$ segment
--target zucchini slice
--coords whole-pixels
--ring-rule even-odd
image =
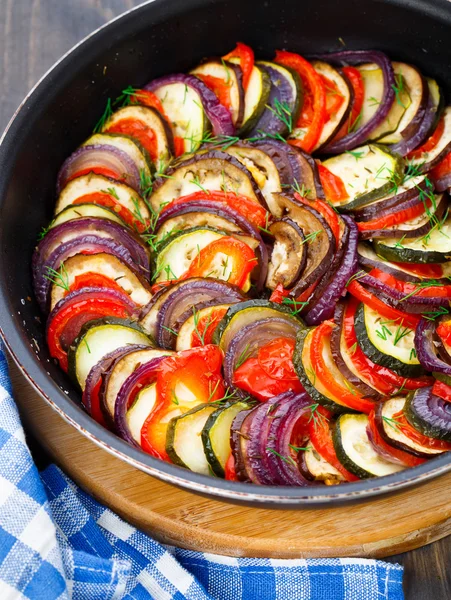
[[[213,336],[213,343],[219,345],[225,353],[230,343],[234,337],[244,326],[254,322],[269,318],[282,318],[293,325],[297,330],[303,326],[301,319],[293,315],[288,306],[270,302],[266,300],[249,300],[237,303],[231,306],[217,327]]]
[[[393,66],[395,77],[394,92],[395,90],[395,98],[389,112],[380,125],[373,130],[369,136],[370,140],[377,140],[383,143],[395,143],[401,140],[401,136],[398,130],[403,130],[415,114],[418,109],[423,93],[423,86],[421,74],[407,64],[393,62]],[[415,105],[412,101],[411,95],[415,89],[420,98],[420,102]],[[420,89],[418,91],[418,85],[420,85]],[[396,131],[399,135],[394,135]]]
[[[84,142],[81,146],[96,145],[107,145],[115,147],[129,155],[142,175],[143,178],[150,181],[152,177],[153,169],[153,164],[147,152],[141,147],[139,143],[130,137],[124,135],[114,134],[100,133],[93,135]]]
[[[341,96],[343,100],[340,106],[324,125],[319,139],[313,151],[317,150],[328,143],[334,136],[343,124],[349,112],[351,101],[351,90],[346,80],[340,72],[329,64],[322,61],[312,61],[312,65],[316,72],[326,79],[325,83],[326,91],[326,96]],[[329,87],[327,81],[332,82],[335,86],[336,90]]]
[[[361,303],[355,315],[355,329],[359,345],[372,362],[390,369],[403,377],[419,377],[424,374],[424,370],[421,366],[414,351],[414,343],[415,331],[383,317],[376,311]]]
[[[234,419],[239,412],[250,409],[251,404],[246,402],[238,401],[219,408],[210,414],[202,430],[201,436],[205,455],[213,473],[219,477],[224,477],[225,473],[225,466],[231,452],[230,438],[231,436],[231,427]]]
[[[384,476],[392,474],[404,469],[405,466],[389,462],[377,453],[373,447],[368,437],[367,430],[369,421],[367,415],[361,414],[343,414],[338,417],[333,433],[333,441],[335,450],[338,458],[342,465],[350,472],[362,479],[378,476]]]
[[[146,349],[134,350],[122,356],[116,360],[108,372],[105,378],[101,394],[104,407],[114,421],[116,398],[122,386],[130,375],[141,365],[153,359],[158,357],[172,354],[172,352],[156,348],[144,348]]]
[[[152,158],[156,166],[158,171],[164,170],[174,154],[174,144],[172,131],[167,123],[157,110],[151,107],[136,105],[131,105],[122,108],[114,112],[103,128],[104,133],[114,133],[116,128],[120,127],[120,123],[125,120],[135,122],[141,126],[143,130],[150,130],[153,135],[154,146]],[[129,135],[134,139],[133,135]]]
[[[309,442],[304,452],[304,456],[305,464],[310,474],[318,481],[323,481],[327,485],[335,485],[346,481],[342,474],[332,465],[327,461],[316,451],[311,442]]]
[[[404,161],[402,157],[391,152],[385,147],[374,144],[370,144],[357,148],[351,152],[338,155],[323,162],[325,167],[342,180],[349,197],[344,202],[334,205],[340,210],[347,211],[355,209],[387,195],[401,183],[404,177]]]
[[[61,192],[56,203],[55,212],[56,215],[76,201],[86,196],[86,202],[93,202],[89,198],[90,195],[101,194],[107,194],[112,197],[115,201],[127,209],[133,214],[139,212],[143,219],[150,219],[150,214],[147,205],[135,190],[125,184],[114,181],[106,177],[92,173],[75,178],[66,185]]]
[[[164,178],[155,182],[154,191],[150,198],[151,206],[155,212],[159,212],[161,208],[176,198],[182,197],[195,192],[204,191],[227,191],[246,196],[259,204],[264,203],[263,197],[250,172],[236,159],[222,151],[214,150],[203,154],[195,155],[167,172]]]
[[[108,317],[87,322],[82,328],[79,335],[69,349],[68,354],[69,374],[83,391],[87,376],[92,367],[107,354],[118,348],[133,344],[138,344],[146,346],[151,346],[151,340],[136,323],[126,319]]]
[[[385,435],[396,444],[399,444],[406,447],[407,451],[413,451],[420,454],[437,455],[443,453],[443,450],[429,448],[420,444],[412,440],[402,432],[401,428],[397,425],[396,415],[402,411],[403,411],[406,401],[406,396],[398,396],[389,399],[383,403],[382,414],[383,427]]]
[[[142,389],[137,396],[134,402],[127,412],[126,415],[126,420],[131,434],[134,440],[141,446],[141,430],[147,418],[155,405],[157,399],[156,386],[156,382]]]
[[[202,438],[202,431],[208,419],[217,409],[217,405],[203,404],[186,413],[171,419],[167,430],[166,445],[166,450],[172,462],[180,466],[190,469],[191,471],[207,475],[213,475],[212,471],[205,454]]]
[[[194,152],[199,147],[210,128],[210,123],[203,107],[202,96],[191,86],[181,82],[174,82],[159,86],[152,90],[161,102],[165,113],[172,126],[174,136],[184,139],[184,152]]]
[[[173,234],[161,245],[156,258],[154,279],[156,283],[170,280],[177,279],[186,272],[191,264],[199,254],[201,250],[213,242],[230,234],[208,227],[197,227]],[[227,260],[227,256],[219,253],[211,272],[210,276],[217,279],[228,281],[232,273],[233,264]],[[254,249],[259,242],[248,236],[235,236]]]
[[[316,375],[310,356],[311,338],[316,327],[302,329],[297,336],[295,350],[293,356],[293,364],[296,372],[303,386],[314,402],[324,406],[336,414],[354,412],[354,411],[344,404],[325,387]],[[344,379],[337,367],[333,359],[329,343],[324,343],[324,358],[331,372],[338,382],[349,389],[353,389],[352,385]]]
[[[85,204],[69,205],[58,214],[49,225],[49,229],[50,229],[65,222],[85,217],[93,217],[106,219],[127,227],[127,224],[111,209],[95,204],[87,203]]]
[[[65,282],[70,290],[77,276],[88,273],[99,273],[114,280],[131,298],[138,306],[144,306],[149,303],[152,296],[148,285],[142,280],[125,264],[118,258],[110,254],[100,253],[99,254],[87,255],[80,254],[67,259],[63,264],[62,268],[65,273]],[[51,286],[50,303],[50,310],[52,310],[58,301],[62,299],[67,290],[59,285],[54,284]]]
[[[400,240],[396,238],[387,238],[374,240],[374,248],[376,253],[389,261],[405,263],[442,263],[451,260],[451,215],[447,214],[447,218],[444,222],[434,225],[424,236],[417,238],[409,238]],[[442,196],[436,196],[436,203],[437,205]]]
[[[254,64],[249,81],[248,87],[245,92],[244,101],[244,111],[242,123],[238,134],[242,136],[253,127],[261,115],[268,101],[271,85],[270,77],[259,66]],[[239,65],[240,61],[239,58],[231,58],[230,62]]]
[[[228,310],[233,304],[218,304],[220,303],[205,307],[197,309],[193,307],[191,314],[183,323],[178,332],[176,346],[176,351],[186,350],[192,348],[192,337],[196,330],[196,323],[207,318],[208,323],[209,316],[219,310]]]
[[[404,138],[403,134],[412,122],[420,109],[424,105],[428,90],[426,81],[418,70],[414,67],[405,63],[393,62],[396,81],[395,94],[396,92],[395,104],[400,108],[405,108],[396,127],[382,137],[378,139],[379,143],[390,144],[394,144],[399,142]],[[391,117],[392,110],[386,118],[391,124],[396,121]],[[377,129],[371,133],[371,139],[377,139],[373,136],[378,134]],[[379,127],[382,129],[383,124]],[[395,106],[391,108],[394,110]]]
[[[368,123],[374,116],[383,100],[384,94],[384,80],[381,68],[375,63],[367,63],[356,66],[360,73],[363,81],[364,95],[361,112],[356,118],[354,123],[350,123],[350,130],[359,129]]]
[[[240,128],[243,120],[245,99],[242,84],[242,73],[240,67],[222,59],[215,59],[204,62],[191,71],[191,74],[196,76],[204,82],[209,87],[207,80],[204,80],[204,76],[221,80],[224,86],[228,88],[230,104],[229,108],[234,126]]]
[[[227,219],[210,212],[189,212],[177,215],[163,222],[155,233],[155,237],[153,245],[157,248],[173,236],[188,229],[203,228],[218,230],[230,235],[244,233],[240,227],[236,225],[231,221]]]

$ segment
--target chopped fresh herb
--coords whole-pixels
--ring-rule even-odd
[[[177,405],[181,404],[180,403],[175,391],[176,390],[171,390],[172,400],[173,403]]]
[[[250,349],[250,345],[248,342],[238,357],[235,364],[235,370],[239,368],[250,356],[252,352]]]
[[[289,298],[285,297],[287,298],[283,298],[282,303],[291,307],[292,307],[291,314],[294,316],[298,315],[302,310],[308,303],[307,301],[302,302],[294,299]]]
[[[353,151],[347,150],[346,153],[352,155],[356,160],[357,161],[364,155],[364,151]]]
[[[436,310],[432,311],[425,311],[422,316],[426,319],[429,320],[434,320],[438,317],[443,315],[450,314],[448,309],[444,307],[438,307]]]
[[[318,235],[323,232],[322,228],[321,230],[319,230],[312,232],[304,237],[305,238],[301,241],[301,245],[305,243],[309,243],[315,240]]]
[[[296,467],[296,463],[294,459],[290,456],[291,457],[284,456],[275,450],[275,449],[266,447],[266,452],[272,453],[273,454],[288,464],[290,464]]]
[[[111,117],[113,113],[112,107],[112,103],[110,98],[108,98],[104,112],[94,128],[93,132],[95,133],[99,133],[103,131],[105,126],[105,125]]]
[[[104,189],[106,190],[101,190],[101,193],[107,194],[113,197],[118,200],[119,200],[119,197],[115,188],[111,187],[109,188]]]
[[[404,83],[404,79],[402,75],[403,74],[397,73],[399,74],[395,74],[395,83],[391,85],[395,93],[396,102],[403,108],[406,109],[406,107],[403,103],[402,100],[401,95],[405,90]]]
[[[403,328],[400,324],[397,328],[393,342],[394,345],[396,346],[398,342],[412,331],[411,329],[407,327]]]
[[[43,239],[50,229],[51,227],[51,223],[46,227],[42,227],[40,232],[38,235],[37,240],[40,241]]]
[[[278,98],[275,98],[273,107],[267,104],[266,107],[287,127],[290,134],[293,128],[292,118],[292,114],[291,110],[289,106],[286,102],[280,102]]]
[[[85,344],[89,354],[91,354],[91,350],[87,341],[86,336],[83,340]]]
[[[173,329],[163,325],[161,327],[167,331],[175,336],[178,336],[178,332],[177,332]]]
[[[385,341],[388,339],[387,335],[392,336],[392,332],[384,325],[383,325],[381,330],[376,329],[375,331],[377,336],[379,337],[383,340]]]
[[[198,175],[194,175],[192,180],[189,182],[195,185],[205,193],[210,195],[210,191],[205,188],[200,182],[199,176]]]
[[[410,354],[409,359],[412,360],[417,358],[417,353],[415,348],[412,348],[410,352]]]
[[[300,447],[290,444],[288,444],[291,449],[295,452],[308,451],[309,449],[309,447]]]
[[[381,101],[374,97],[370,97],[369,99],[368,97],[368,103],[370,103],[369,106],[375,106],[381,104]]]
[[[63,262],[58,271],[46,266],[47,273],[43,277],[55,285],[63,289],[68,292],[70,291],[69,282],[69,277],[66,268]]]
[[[384,416],[382,416],[383,421],[392,428],[397,431],[399,431],[400,427],[400,423],[396,419]]]
[[[140,171],[140,186],[141,192],[144,198],[147,198],[152,192],[153,186],[151,177],[146,173],[145,169],[141,168]]]

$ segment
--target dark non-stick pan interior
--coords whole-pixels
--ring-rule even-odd
[[[386,478],[344,486],[333,490],[316,486],[310,489],[264,488],[206,478],[155,460],[132,448],[94,423],[80,408],[79,395],[68,379],[49,358],[44,339],[45,322],[33,298],[30,268],[30,259],[39,231],[50,220],[55,201],[55,182],[58,169],[63,161],[90,133],[103,112],[107,99],[116,97],[128,85],[139,86],[162,74],[187,70],[205,56],[222,55],[232,48],[238,39],[250,44],[258,57],[271,58],[277,47],[305,53],[343,49],[379,49],[387,52],[391,58],[412,62],[443,85],[450,98],[451,86],[451,3],[446,0],[217,0],[156,0],[142,6],[103,28],[72,51],[48,74],[25,101],[5,137],[0,149],[0,281],[1,289],[0,314],[3,333],[17,360],[38,388],[71,419],[105,444],[127,455],[131,461],[144,463],[150,472],[201,492],[218,494],[236,501],[296,504],[340,501],[368,496],[423,480],[451,468],[451,457],[443,456],[419,467]]]

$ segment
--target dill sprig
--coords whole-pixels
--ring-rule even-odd
[[[250,345],[248,342],[238,357],[235,364],[235,370],[239,368],[250,356],[252,354],[252,350],[250,349]]]
[[[99,120],[95,126],[93,132],[95,133],[99,133],[103,131],[106,124],[113,114],[111,98],[108,98],[104,112]]]
[[[47,266],[45,267],[47,272],[44,274],[44,278],[51,282],[53,284],[63,289],[68,292],[70,291],[69,281],[69,277],[64,263],[62,263],[58,271]]]

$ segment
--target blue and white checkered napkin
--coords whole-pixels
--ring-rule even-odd
[[[402,567],[373,560],[354,559],[288,560],[231,558],[165,547],[138,531],[83,492],[56,467],[52,465],[39,475],[26,445],[16,406],[12,397],[5,355],[0,349],[0,600],[18,599],[45,600],[63,599],[88,600],[128,599],[191,600],[289,599],[295,600],[402,600]]]

